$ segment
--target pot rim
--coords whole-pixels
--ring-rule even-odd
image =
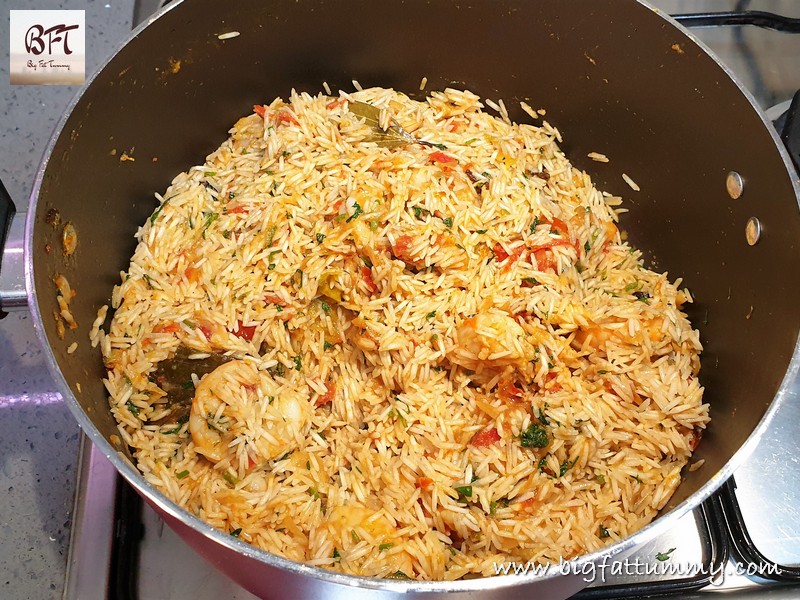
[[[127,38],[102,62],[70,101],[48,143],[36,175],[30,198],[25,230],[24,256],[27,296],[37,336],[45,351],[46,363],[63,398],[85,434],[101,451],[128,483],[160,510],[185,524],[212,541],[248,558],[294,574],[344,586],[400,593],[417,592],[464,592],[505,589],[551,579],[567,574],[585,574],[590,564],[614,557],[650,540],[669,529],[673,523],[698,506],[720,487],[754,450],[779,408],[792,395],[792,386],[800,370],[800,336],[795,344],[791,359],[776,395],[752,433],[722,468],[694,493],[680,504],[631,535],[613,544],[563,563],[553,565],[542,573],[536,571],[522,575],[503,575],[456,581],[405,581],[350,575],[296,562],[260,549],[215,528],[165,496],[146,480],[129,459],[120,453],[102,436],[81,407],[63,375],[45,332],[43,319],[38,306],[33,269],[33,234],[39,193],[53,150],[69,118],[85,92],[110,62],[149,25],[186,1],[175,0],[159,10],[131,31]],[[786,149],[771,123],[752,95],[732,72],[705,44],[667,14],[649,4],[648,0],[633,0],[657,15],[706,53],[734,83],[767,129],[784,164],[797,200],[800,206],[800,181]]]

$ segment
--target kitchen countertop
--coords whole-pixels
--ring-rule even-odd
[[[0,324],[0,527],[0,598],[60,598],[63,588],[80,437],[78,426],[62,402],[46,369],[28,311],[9,315]],[[69,101],[79,88],[75,86],[10,86],[8,71],[8,14],[0,14],[0,38],[3,53],[0,57],[0,177],[20,210],[25,211],[37,167],[50,135]],[[796,64],[798,38],[750,29],[745,38],[760,47],[775,45],[767,54],[778,58],[761,71],[770,94],[761,95],[741,50],[728,31],[710,32],[711,43],[764,105],[787,99],[799,85]],[[133,13],[133,0],[14,0],[13,9],[84,9],[86,13],[86,72],[89,76],[130,31]],[[731,9],[734,1],[662,0],[654,3],[669,12]],[[797,16],[797,5],[792,0],[755,1],[750,8],[772,10]]]
[[[59,599],[63,590],[80,434],[77,424],[63,403],[45,366],[29,312],[11,313],[0,324],[0,498],[0,599]],[[0,177],[20,212],[25,211],[37,168],[48,141],[66,106],[80,87],[51,85],[9,85],[9,13],[4,9],[0,15],[0,95]],[[86,72],[88,76],[112,53],[131,29],[134,0],[15,0],[3,6],[16,9],[84,9],[86,22]]]

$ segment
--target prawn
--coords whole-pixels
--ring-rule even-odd
[[[216,464],[227,459],[233,466],[242,466],[241,472],[248,466],[272,459],[298,447],[303,440],[311,418],[312,408],[307,386],[298,377],[276,380],[266,372],[258,371],[252,363],[242,360],[233,360],[218,367],[203,378],[197,386],[190,410],[189,430],[197,452]]]
[[[535,357],[535,349],[529,341],[525,330],[512,318],[506,314],[495,312],[484,312],[470,317],[463,321],[456,331],[456,342],[449,355],[453,362],[465,368],[478,372],[487,367],[494,368],[512,366],[522,369]]]

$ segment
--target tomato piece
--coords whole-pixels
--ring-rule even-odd
[[[396,257],[406,261],[413,262],[410,252],[410,249],[413,244],[413,238],[408,235],[402,235],[397,238],[392,246],[393,253]]]
[[[487,447],[501,440],[501,438],[496,428],[492,428],[477,433],[474,435],[470,443],[472,446],[479,447]]]
[[[232,333],[236,336],[247,341],[251,341],[253,337],[257,327],[255,325],[251,326],[244,326],[242,321],[238,321],[238,330]]]
[[[497,260],[501,262],[508,258],[509,254],[498,241],[494,246],[493,251]]]
[[[497,392],[499,398],[504,401],[517,401],[522,400],[523,390],[517,387],[511,380],[501,379],[498,385]]]
[[[453,157],[440,151],[435,151],[428,156],[432,161],[443,164],[448,164],[455,163],[458,161]]]
[[[378,287],[374,281],[371,269],[366,266],[362,266],[360,272],[361,270],[361,275],[365,282],[368,288],[371,293],[375,293],[378,289]]]
[[[553,372],[548,372],[545,377],[545,386],[548,391],[555,392],[560,391],[563,387],[558,383],[556,382],[549,385],[546,384],[553,382],[557,377],[557,373]]]
[[[274,294],[265,294],[264,297],[265,302],[278,305],[282,307],[285,307],[283,300],[278,296]]]
[[[428,477],[419,477],[416,481],[416,487],[424,490],[430,488],[433,484],[433,480]]]
[[[166,324],[158,324],[152,329],[156,333],[175,333],[180,330],[180,326],[176,323],[170,323]]]
[[[690,434],[689,447],[692,452],[698,447],[701,441],[703,434],[703,430],[697,429],[693,429]]]
[[[551,230],[558,232],[561,235],[568,239],[570,236],[568,227],[565,222],[557,218],[549,219],[551,226]]]
[[[574,245],[567,239],[559,238],[555,238],[545,243],[533,247],[534,253],[538,250],[543,250],[548,249],[559,246],[570,246]]]
[[[285,110],[278,112],[277,119],[277,124],[288,124],[299,125],[299,123],[295,117],[292,114]]]
[[[550,250],[546,248],[535,249],[533,253],[536,260],[537,266],[540,271],[546,271],[550,270],[555,271],[556,265]]]
[[[338,107],[342,105],[346,102],[346,100],[342,98],[338,98],[326,104],[326,109],[331,110]]]
[[[323,406],[332,402],[335,397],[336,389],[335,383],[326,383],[325,385],[326,389],[325,393],[320,395],[315,402],[315,406]]]
[[[266,112],[266,106],[262,105],[254,105],[253,108],[254,112],[263,118],[265,116]]]
[[[225,214],[239,214],[248,213],[249,211],[247,208],[241,205],[239,205],[232,208],[228,208],[225,212],[227,213]]]
[[[536,498],[529,498],[518,503],[519,508],[525,509],[538,507],[542,503]]]
[[[213,331],[211,324],[206,322],[202,322],[197,324],[198,329],[200,329],[206,340],[210,341],[212,337]]]
[[[201,270],[191,266],[190,266],[185,269],[185,275],[187,279],[191,282],[195,283],[199,282],[201,274]]]

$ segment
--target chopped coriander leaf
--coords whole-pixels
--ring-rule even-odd
[[[533,277],[526,277],[521,281],[525,284],[532,286],[538,285],[538,281]]]
[[[230,199],[234,199],[236,196],[237,195],[233,192],[229,192],[228,197]]]
[[[638,475],[631,475],[631,478],[638,482],[639,484],[643,483],[641,479]]]
[[[135,416],[139,416],[139,408],[134,405],[130,400],[126,404],[127,409],[128,408],[129,412]]]
[[[540,220],[538,216],[536,216],[533,221],[531,225],[529,230],[531,234],[533,234],[540,223]]]
[[[646,302],[651,297],[648,292],[637,291],[632,294],[637,298],[637,301]]]
[[[549,443],[549,437],[545,428],[540,423],[531,423],[527,429],[523,431],[520,437],[520,442],[523,447],[530,448],[545,448]]]
[[[362,261],[366,267],[371,268],[373,267],[373,264],[371,260],[367,257],[362,257]]]
[[[445,150],[447,149],[446,145],[439,143],[430,143],[430,145],[435,147],[440,150]]]
[[[274,263],[270,263],[268,266],[268,270],[274,270],[276,268],[276,264]]]
[[[346,220],[348,223],[357,218],[363,211],[361,205],[357,202],[355,203],[354,204],[354,211],[352,215],[348,218]]]
[[[448,229],[451,229],[453,225],[453,219],[449,217],[443,219],[443,222]]]
[[[242,528],[238,528],[230,532],[230,535],[234,537],[238,538],[242,532]]]
[[[302,371],[302,358],[300,355],[296,355],[293,360],[295,365],[295,369],[298,371]]]
[[[569,469],[573,467],[576,461],[569,461],[565,460],[565,461],[561,463],[559,471],[559,477],[563,477],[567,472]]]
[[[188,476],[189,475],[189,471],[187,470],[185,470],[175,474],[177,479],[182,479]]]
[[[677,549],[673,547],[674,548],[670,548],[667,552],[658,552],[655,557],[658,560],[663,562],[671,558],[671,554]]]
[[[276,311],[279,313],[284,311],[282,310],[284,310],[282,306],[278,304],[275,305]]]
[[[547,465],[547,457],[545,456],[540,459],[538,463],[537,467],[539,471],[543,471],[544,469]]]
[[[223,479],[227,482],[232,486],[235,486],[238,482],[238,478],[232,473],[228,471],[223,471],[222,474]]]
[[[584,250],[587,255],[590,251],[591,247],[588,241],[587,240],[584,244]]]
[[[319,491],[315,488],[314,487],[310,487],[307,491],[308,494],[314,498],[314,500],[319,500],[321,496],[320,495]]]
[[[506,508],[509,504],[509,500],[505,498],[499,498],[501,499],[490,501],[490,514],[493,515],[496,513],[497,508]]]
[[[359,543],[361,540],[360,536],[357,533],[354,529],[352,530],[351,531],[351,539],[352,539],[354,543]]]
[[[316,237],[317,244],[318,243],[323,243],[321,242],[325,239],[326,235],[321,233],[317,233],[315,237]]]
[[[210,177],[216,176],[217,173],[214,171],[205,171],[203,176]]]
[[[219,218],[219,214],[215,212],[210,212],[212,213],[207,213],[206,218],[202,231],[202,237],[205,238],[206,233],[207,229],[211,226],[211,224]]]
[[[487,233],[488,229],[483,229],[481,230],[476,230],[476,233],[480,234],[484,234]]]
[[[459,495],[459,500],[464,501],[469,498],[473,495],[473,490],[472,485],[467,485],[463,486],[459,486],[454,488]]]
[[[341,556],[337,548],[334,548],[333,552],[332,557],[334,560],[340,560]]]
[[[595,479],[599,484],[603,485],[606,481],[605,477],[602,473],[598,473],[595,475]]]
[[[629,292],[637,288],[639,283],[635,281],[627,285],[624,289],[624,291]]]
[[[154,287],[151,277],[147,274],[145,273],[144,272],[143,277],[146,281],[149,288],[151,289],[155,289],[155,285]]]
[[[423,208],[414,206],[413,209],[416,218],[421,218],[424,209]]]
[[[602,375],[609,373],[608,372],[608,371],[604,369],[601,369],[597,372]]]
[[[379,551],[382,551],[387,550],[393,547],[393,543],[384,543],[379,545]]]
[[[268,368],[267,371],[272,377],[279,376],[284,376],[285,372],[285,367],[282,363],[278,363],[272,367]]]
[[[267,233],[267,237],[265,241],[265,247],[269,248],[273,245],[274,237],[277,231],[277,227],[274,225],[268,229]]]
[[[549,423],[548,419],[544,413],[542,408],[539,408],[537,418],[543,425],[548,425]],[[549,406],[546,402],[545,407],[549,409]]]
[[[331,309],[329,304],[323,300],[322,302],[321,300],[321,308],[326,314],[330,314]]]
[[[306,469],[309,470],[311,469],[311,466],[310,461],[307,460],[306,463]]]
[[[277,459],[276,458],[276,463],[279,462],[280,462],[288,458],[293,452],[294,451],[288,451]]]
[[[432,311],[426,314],[426,319],[430,320],[436,317],[436,311]]]
[[[333,344],[332,344],[326,340],[325,342],[324,340],[323,348],[324,350],[328,350],[333,347]]]
[[[304,273],[302,269],[297,269],[292,277],[293,284],[296,276],[298,276],[297,278],[298,282],[297,287],[301,288],[303,285],[303,279]]]
[[[602,539],[610,537],[610,533],[609,533],[608,529],[607,529],[601,525],[599,528],[599,537]]]
[[[379,222],[378,221],[373,219],[369,221],[369,226],[371,231],[376,232],[379,226]]]
[[[396,572],[386,576],[386,578],[391,579],[395,579],[406,580],[410,579],[410,577],[400,570],[396,571]]]
[[[182,423],[178,423],[177,426],[172,429],[165,431],[161,432],[164,434],[168,435],[175,434],[180,432],[182,427]]]
[[[150,219],[151,225],[154,224],[159,215],[163,209],[169,201],[169,199],[167,199],[162,202],[155,210],[152,215]]]

